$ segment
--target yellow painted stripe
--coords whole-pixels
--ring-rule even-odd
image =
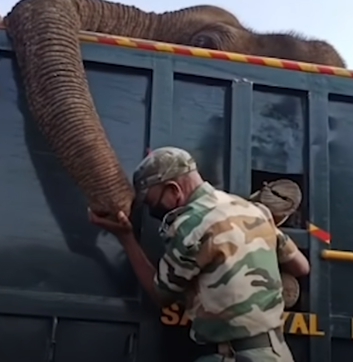
[[[83,34],[80,36],[80,40],[84,42],[99,42],[99,38],[93,35],[89,35]]]
[[[284,68],[283,63],[278,59],[272,58],[274,59],[268,58],[262,58],[262,61],[263,59],[265,65],[272,67],[280,68]]]
[[[316,73],[320,73],[320,71],[318,67],[314,64],[306,63],[300,63],[302,62],[298,63],[299,66],[302,71],[307,72]]]
[[[245,55],[234,53],[227,53],[228,58],[232,61],[244,63],[248,63],[248,59]]]
[[[309,224],[309,231],[314,231],[319,230],[319,228],[312,224]]]
[[[174,52],[174,48],[170,44],[164,43],[158,43],[154,45],[157,51],[161,51],[173,53]]]
[[[200,48],[191,48],[190,51],[194,56],[205,58],[212,58],[212,55],[208,50]]]
[[[344,251],[336,250],[330,250],[326,249],[321,252],[321,257],[326,260],[335,261],[346,261],[353,262],[353,252]]]
[[[119,38],[121,39],[117,39],[117,45],[130,47],[134,47],[134,48],[138,47],[138,44],[135,42],[127,38]]]
[[[343,77],[350,77],[352,76],[351,71],[347,70],[348,69],[338,68],[334,68],[334,70],[333,71],[335,75]]]

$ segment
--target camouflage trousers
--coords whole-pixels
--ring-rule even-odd
[[[285,341],[280,342],[274,335],[272,346],[270,347],[249,349],[237,352],[235,350],[235,355],[232,357],[226,357],[220,354],[216,354],[199,357],[195,362],[295,362],[289,348]]]

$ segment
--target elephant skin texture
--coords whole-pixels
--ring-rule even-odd
[[[78,36],[80,30],[90,31],[216,49],[263,56],[269,56],[343,67],[344,63],[332,46],[322,41],[307,40],[294,34],[258,34],[244,27],[235,16],[223,9],[212,6],[196,6],[177,11],[158,14],[151,12],[147,13],[135,7],[95,0],[21,0],[4,19],[7,32],[12,41],[23,82],[29,108],[41,131],[65,168],[87,197],[90,207],[98,213],[114,215],[119,209],[129,214],[134,195],[132,188],[124,171],[107,138],[94,105],[89,89],[82,61]]]

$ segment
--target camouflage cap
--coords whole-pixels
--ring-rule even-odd
[[[147,157],[145,157],[135,169],[133,177],[133,183],[136,193],[136,202],[142,202],[147,194],[148,189],[152,186],[171,180],[195,170],[197,170],[197,166],[195,161],[189,153],[185,150],[173,147],[164,147],[153,150]]]

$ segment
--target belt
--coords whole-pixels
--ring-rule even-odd
[[[231,356],[235,350],[237,352],[251,349],[272,347],[270,332],[274,332],[279,342],[282,343],[284,342],[284,338],[282,329],[283,328],[279,327],[269,332],[259,334],[255,336],[238,339],[223,343],[218,344],[218,353],[219,353],[225,356]]]

